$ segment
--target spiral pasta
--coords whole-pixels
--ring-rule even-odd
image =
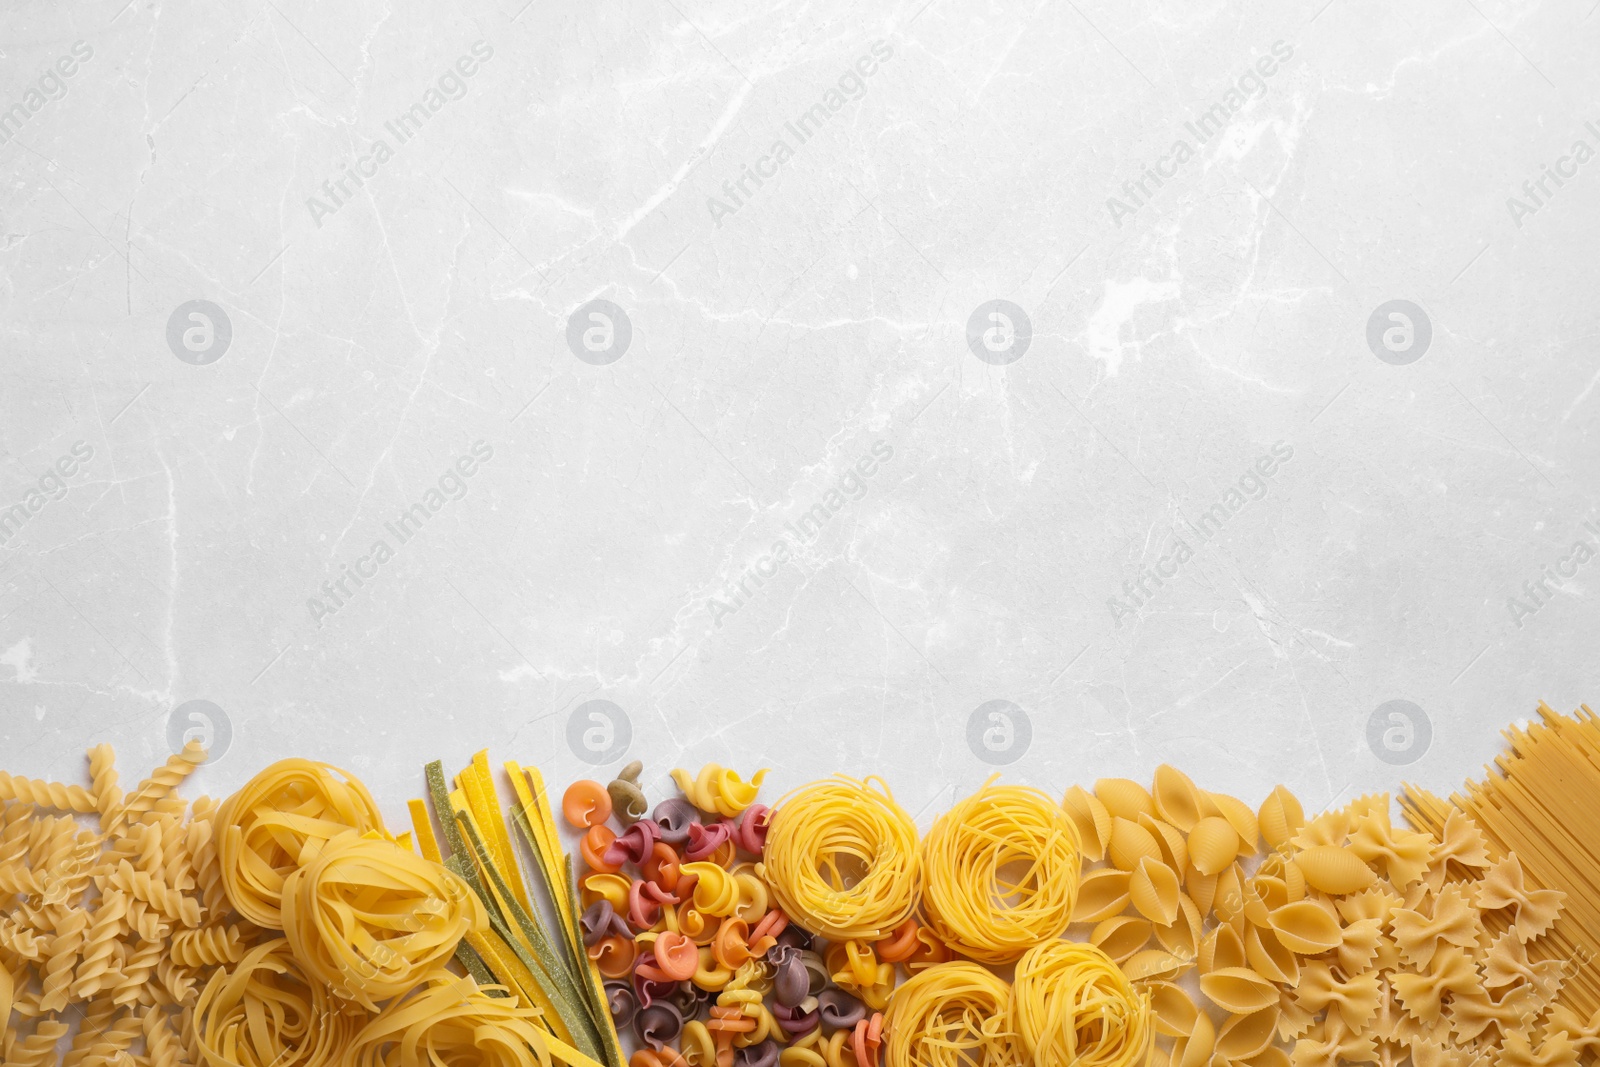
[[[519,1005],[515,998],[490,997],[470,980],[438,969],[402,999],[394,1001],[357,1033],[343,1062],[351,1067],[534,1067],[550,1067],[551,1060],[543,1030],[536,1027],[537,1010]]]
[[[8,1067],[46,1067],[56,1062],[57,1045],[68,1029],[67,1024],[53,1020],[41,1020],[33,1033],[26,1036],[7,1030],[5,1062]]]
[[[111,817],[109,825],[113,827],[125,822],[139,822],[147,815],[157,813],[176,787],[205,761],[207,753],[203,745],[197,740],[190,739],[181,751],[171,756],[133,791],[125,797],[119,810]]]
[[[111,821],[120,810],[123,799],[123,791],[118,787],[119,777],[115,765],[115,753],[110,744],[99,744],[88,750],[92,783],[90,791],[95,798],[101,829],[108,829]]]
[[[986,785],[939,817],[923,842],[924,908],[930,929],[941,939],[975,960],[995,964],[1012,961],[1033,946],[1060,936],[1069,925],[1076,900],[1082,861],[1082,846],[1077,827],[1065,811],[1043,792],[1020,786]]]
[[[1012,1002],[1015,1028],[1026,1055],[1039,1067],[1142,1067],[1152,1048],[1153,1034],[1149,993],[1137,991],[1127,976],[1105,953],[1092,945],[1053,940],[1027,951],[1016,964]]]
[[[97,804],[93,795],[81,786],[32,779],[0,771],[0,800],[19,800],[45,808],[84,814],[97,811]]]
[[[917,973],[893,992],[885,1016],[887,1067],[1013,1067],[1019,1062],[1010,1016],[1011,989],[1006,982],[984,967],[964,962],[951,962],[927,968]]]
[[[221,831],[217,843],[221,881],[226,898],[243,917],[262,928],[282,929],[281,912],[284,881],[295,869],[315,855],[328,840],[350,829],[361,833],[384,828],[375,800],[360,782],[338,768],[304,759],[285,759],[269,766],[221,804],[214,823]]]
[[[313,861],[291,874],[284,884],[281,917],[288,943],[309,974],[370,1011],[377,1011],[377,1001],[400,995],[452,955],[463,935],[488,929],[488,918],[482,903],[459,876],[388,841],[348,832],[329,841]]]
[[[768,832],[762,870],[778,906],[802,927],[829,940],[880,940],[911,916],[922,888],[923,875],[916,826],[880,779],[856,780],[841,776],[796,789],[778,803]]]
[[[340,1011],[323,984],[310,978],[292,954],[286,939],[278,938],[251,949],[233,968],[215,972],[195,1003],[193,1029],[198,1049],[209,1067],[320,1067],[340,1061],[360,1023],[357,1016]]]

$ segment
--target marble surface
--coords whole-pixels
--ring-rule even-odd
[[[1253,801],[1283,780],[1312,807],[1412,780],[1447,789],[1491,760],[1506,722],[1594,698],[1600,508],[1594,498],[1600,87],[1594,6],[1478,0],[1145,3],[841,2],[162,3],[98,0],[0,11],[0,340],[0,749],[10,770],[81,780],[85,746],[109,739],[138,776],[192,729],[217,742],[200,787],[227,792],[273,758],[318,756],[358,771],[398,817],[431,757],[460,766],[479,748],[541,766],[556,783],[640,757],[658,790],[672,765],[770,766],[775,791],[828,772],[882,773],[922,820],[994,771],[1052,789],[1172,763]]]

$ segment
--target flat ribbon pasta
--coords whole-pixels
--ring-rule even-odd
[[[209,1067],[322,1067],[339,1063],[361,1020],[357,1014],[342,1010],[323,983],[307,976],[282,937],[253,948],[231,969],[216,971],[199,996],[195,1006],[194,1033],[201,1055]]]
[[[377,1001],[400,995],[453,955],[461,938],[470,931],[482,932],[488,928],[488,917],[481,901],[457,875],[388,841],[347,833],[330,841],[310,864],[294,872],[285,882],[282,913],[285,934],[295,954],[312,976],[330,985],[337,994],[376,1012]]]
[[[535,1067],[551,1067],[551,1056],[535,1009],[519,1006],[515,998],[490,997],[469,978],[462,978],[443,970],[435,970],[405,997],[392,1003],[357,1033],[344,1063],[350,1067]]]
[[[383,822],[374,798],[357,779],[336,767],[305,759],[284,759],[267,767],[221,805],[215,824],[222,829],[218,845],[222,886],[229,901],[244,918],[267,929],[282,929],[281,912],[284,882],[295,869],[307,862],[329,840],[348,830],[383,832]]]

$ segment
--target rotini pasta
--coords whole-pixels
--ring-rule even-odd
[[[184,966],[194,968],[236,963],[243,957],[245,950],[245,938],[239,926],[208,928],[180,931],[173,936],[169,950],[173,959]]]
[[[12,800],[26,802],[40,807],[75,813],[94,813],[97,809],[95,798],[84,787],[27,778],[0,771],[0,800]]]
[[[929,926],[938,937],[971,958],[988,963],[1009,963],[1037,944],[1059,937],[1070,923],[1078,889],[1083,850],[1076,825],[1052,799],[1038,790],[1019,786],[995,786],[992,780],[937,819],[923,843],[924,908]]]
[[[119,777],[115,764],[115,753],[110,744],[99,744],[88,750],[88,756],[92,781],[90,791],[94,799],[102,831],[109,831],[112,821],[119,814],[124,795],[119,787]]]
[[[206,750],[198,740],[189,740],[181,751],[171,756],[132,792],[126,795],[119,809],[110,822],[111,827],[140,821],[147,815],[157,811],[160,805],[171,797],[172,791],[206,760]],[[180,807],[187,808],[179,800]]]
[[[798,789],[779,802],[769,830],[762,871],[781,910],[807,930],[833,941],[882,939],[911,915],[922,889],[922,871],[915,824],[880,780],[857,781],[842,776]]]

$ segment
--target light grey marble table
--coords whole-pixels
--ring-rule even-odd
[[[1263,3],[783,3],[163,3],[98,0],[0,11],[0,339],[0,763],[15,771],[81,780],[85,746],[111,740],[137,777],[192,731],[217,744],[199,786],[223,793],[275,757],[313,755],[359,772],[398,817],[430,757],[461,766],[477,748],[542,766],[555,783],[641,758],[657,791],[672,765],[770,766],[770,792],[834,771],[882,773],[922,820],[993,772],[1051,789],[1176,762],[1205,785],[1256,799],[1282,780],[1314,807],[1409,780],[1448,789],[1492,759],[1505,723],[1594,697],[1600,509],[1594,496],[1600,17],[1592,4],[1454,0]]]

